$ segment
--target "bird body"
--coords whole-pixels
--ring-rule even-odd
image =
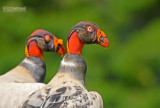
[[[65,51],[63,45],[63,40],[59,39],[58,39],[51,33],[45,30],[39,29],[35,31],[29,36],[28,37],[26,41],[25,50],[25,56],[26,56],[24,60],[17,66],[3,75],[0,76],[0,82],[9,82],[24,83],[28,83],[43,82],[45,78],[46,72],[46,65],[44,61],[43,52],[44,51],[56,52],[62,55],[64,55]]]
[[[5,74],[0,76],[0,108],[18,108],[27,98],[30,94],[46,85],[42,83],[37,83],[39,82],[43,82],[46,72],[46,65],[44,61],[43,52],[43,51],[47,51],[56,52],[59,54],[64,55],[65,51],[63,44],[63,40],[57,38],[52,34],[49,32],[45,30],[37,30],[30,35],[27,39],[25,47],[25,54],[26,56],[22,62],[17,66]]]
[[[86,71],[87,66],[82,56],[80,55],[70,55],[66,54],[61,62],[60,68],[59,69],[57,73],[51,81],[45,86],[41,89],[34,93],[29,96],[29,100],[26,100],[22,107],[20,108],[26,108],[30,107],[35,108],[76,108],[81,108],[85,106],[85,108],[103,108],[103,102],[101,96],[96,92],[88,92],[84,84],[84,78]]]
[[[0,108],[18,108],[20,104],[22,104],[23,101],[26,100],[29,95],[39,89],[45,86],[45,84],[41,83],[22,83],[6,82],[0,82]]]
[[[89,22],[83,21],[85,22],[81,22],[74,26],[69,34],[67,42],[67,50],[68,54],[66,54],[61,62],[59,69],[57,73],[47,85],[33,93],[24,102],[20,107],[21,108],[103,108],[103,102],[102,98],[99,93],[92,91],[93,92],[88,92],[84,84],[86,71],[87,69],[87,65],[85,61],[81,55],[82,55],[82,51],[83,47],[85,44],[89,44],[96,43],[101,45],[102,46],[107,48],[109,44],[107,39],[105,35],[95,24]]]

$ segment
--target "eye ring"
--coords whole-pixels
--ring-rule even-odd
[[[49,36],[51,35],[45,35],[45,39],[48,43],[49,42],[51,37]]]
[[[94,30],[92,26],[88,26],[87,29],[88,32],[92,32]]]

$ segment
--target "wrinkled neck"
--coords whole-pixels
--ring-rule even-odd
[[[30,57],[31,56],[35,57],[39,57],[44,61],[43,53],[42,49],[38,47],[36,42],[34,41],[33,41],[29,44],[28,48],[25,48],[25,53],[26,57]],[[27,47],[27,46],[26,45],[26,47]]]
[[[84,44],[78,37],[78,33],[76,31],[72,33],[70,37],[67,41],[67,50],[68,54],[78,54],[82,55],[82,51]]]

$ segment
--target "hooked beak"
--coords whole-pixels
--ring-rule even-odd
[[[54,41],[55,51],[56,52],[61,55],[63,56],[65,53],[65,49],[63,45],[63,40],[61,39],[57,39],[59,38],[54,37]]]
[[[97,33],[97,40],[98,38],[97,43],[99,44],[103,47],[107,48],[109,45],[109,41],[106,37],[105,33],[98,28]]]
[[[65,49],[64,46],[61,46],[58,51],[57,53],[61,55],[62,57],[65,53]]]

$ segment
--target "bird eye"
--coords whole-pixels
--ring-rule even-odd
[[[88,32],[92,32],[93,31],[93,27],[92,26],[88,26],[87,29]]]
[[[45,35],[45,39],[48,43],[50,40],[50,35]]]

